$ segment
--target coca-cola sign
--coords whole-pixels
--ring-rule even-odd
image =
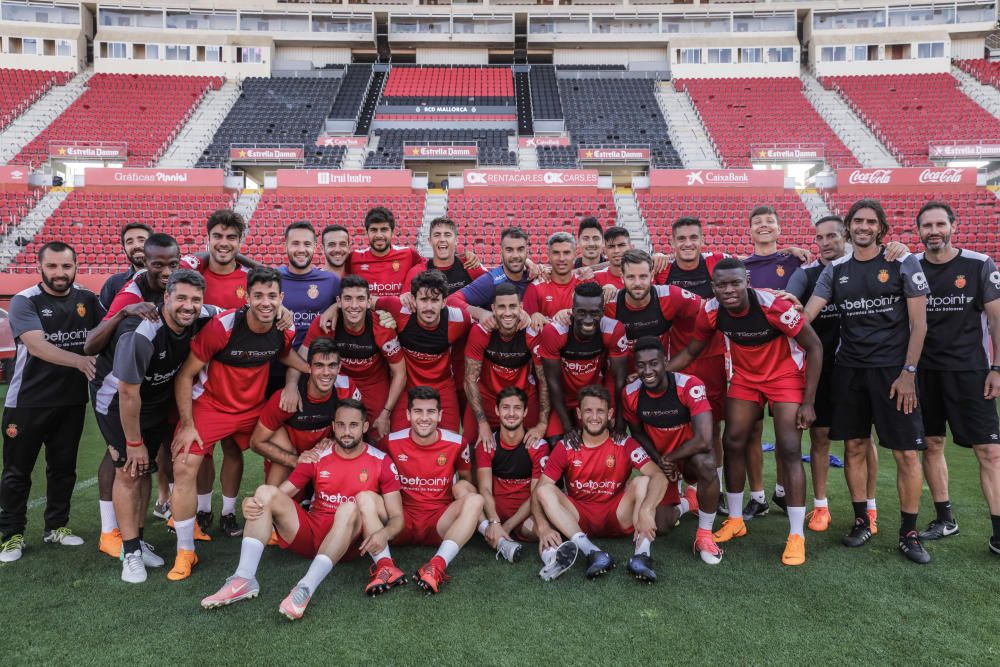
[[[784,173],[780,170],[750,170],[732,169],[710,170],[651,170],[649,178],[650,188],[664,190],[683,190],[722,191],[736,189],[745,189],[762,192],[783,190],[784,186]]]
[[[617,162],[628,161],[635,161],[648,162],[650,157],[650,150],[645,148],[582,148],[578,150],[578,160],[583,161]]]
[[[549,147],[562,147],[569,146],[571,142],[568,136],[535,136],[533,137],[520,137],[518,140],[518,146],[522,148]]]
[[[316,140],[316,147],[334,147],[341,146],[349,148],[363,148],[367,146],[367,137],[343,136],[338,136],[320,135]]]
[[[905,191],[935,189],[940,190],[970,190],[976,188],[977,172],[976,168],[958,167],[918,167],[916,168],[888,168],[842,169],[837,170],[837,189],[848,191],[889,190]]]
[[[478,147],[475,145],[464,145],[460,146],[450,145],[421,145],[417,146],[409,145],[404,147],[404,159],[475,159],[478,155]]]
[[[1000,140],[972,144],[929,144],[929,158],[934,159],[943,159],[966,158],[975,159],[1000,157]]]
[[[825,148],[822,144],[773,144],[769,145],[752,145],[750,153],[752,160],[759,161],[783,161],[818,160],[824,158]]]
[[[304,149],[300,147],[243,147],[233,146],[230,150],[230,161],[235,162],[270,162],[301,161],[304,156]]]
[[[594,170],[465,170],[464,175],[464,184],[466,189],[489,188],[596,188],[598,184],[598,172]]]
[[[49,155],[54,158],[68,160],[105,160],[118,159],[123,160],[127,158],[127,144],[123,142],[117,143],[59,142],[49,142]]]

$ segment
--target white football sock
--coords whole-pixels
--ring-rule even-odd
[[[716,469],[721,488],[724,488],[724,470],[722,466],[716,467]]]
[[[650,555],[650,549],[651,543],[648,538],[641,538],[636,545],[634,554],[639,555]]]
[[[869,498],[866,502],[866,509],[871,510],[876,510],[877,508],[876,503],[876,499],[874,498]]]
[[[234,575],[247,579],[254,579],[265,547],[264,543],[255,538],[248,537],[243,537],[241,545],[240,559]]]
[[[373,562],[377,564],[380,560],[385,559],[391,559],[390,550],[388,546],[376,554],[371,555]]]
[[[207,493],[205,494],[197,494],[197,512],[211,512],[212,508],[212,493]]]
[[[678,505],[679,514],[678,517],[679,518],[690,511],[690,504],[687,498],[681,496],[680,502]]]
[[[737,518],[742,519],[743,496],[743,492],[733,493],[727,492],[727,500],[731,518]]]
[[[591,542],[585,533],[579,532],[571,537],[571,541],[575,543],[585,556],[589,556],[592,552],[600,550],[595,544]]]
[[[795,535],[804,536],[804,520],[806,511],[806,507],[793,507],[789,506],[787,509],[789,519],[790,531],[790,535]]]
[[[441,544],[436,554],[435,555],[442,558],[445,562],[446,566],[450,564],[450,563],[459,552],[461,547],[455,542],[451,540],[444,540]]]
[[[785,496],[785,491],[784,486],[776,483],[774,492],[775,496],[780,498]]]
[[[175,521],[174,528],[176,533],[178,550],[186,550],[191,551],[195,550],[194,539],[195,517],[189,519],[180,521]]]
[[[311,594],[315,592],[317,588],[332,570],[334,566],[330,558],[323,554],[319,554],[313,560],[307,572],[303,578],[299,580],[298,584],[306,587]]]
[[[756,501],[762,504],[766,502],[766,496],[765,491],[761,490],[762,491],[751,491],[750,494],[751,499]]]
[[[552,558],[554,558],[557,551],[557,548],[548,548],[543,550],[541,554],[541,559],[544,564],[547,564],[551,562]]]
[[[828,500],[825,498],[814,498],[814,508],[828,508]]]
[[[711,531],[713,529],[716,513],[709,513],[699,510],[699,529]]]
[[[101,532],[106,533],[112,531],[118,527],[113,501],[107,501],[99,500],[99,504],[101,524]]]
[[[223,499],[221,515],[235,514],[236,504],[236,498],[223,495],[222,497]]]
[[[489,526],[489,522],[487,519],[483,519],[478,525],[477,530],[481,535],[485,536],[487,530]]]

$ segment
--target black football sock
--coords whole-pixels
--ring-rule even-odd
[[[900,535],[902,536],[907,534],[916,530],[917,519],[918,515],[914,513],[901,512],[901,518]]]
[[[854,513],[856,519],[863,519],[866,524],[870,523],[869,522],[869,517],[867,513],[867,501],[860,501],[858,502],[852,502]]]
[[[954,523],[954,519],[950,500],[946,500],[941,502],[934,502],[936,512],[938,521],[944,523]]]
[[[991,520],[994,540],[1000,541],[1000,515],[991,515]]]

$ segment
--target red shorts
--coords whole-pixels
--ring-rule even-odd
[[[462,430],[464,444],[474,445],[478,437],[478,423],[472,413],[471,408],[467,405],[464,410]],[[481,391],[481,401],[483,410],[491,429],[495,430],[499,428],[499,418],[496,411],[496,397]],[[536,393],[532,385],[532,391],[528,393],[528,408],[524,423],[525,428],[531,428],[537,425],[539,420],[539,408]]]
[[[460,432],[462,417],[454,384],[448,388],[434,387],[440,392],[441,400],[441,415],[440,428]],[[391,428],[393,432],[410,427],[406,414],[407,408],[407,392],[404,391],[391,416]]]
[[[675,461],[674,463],[681,475],[679,479],[674,481],[668,480],[668,486],[665,494],[660,504],[661,506],[670,505],[679,505],[681,498],[681,482],[682,480],[688,484],[694,484],[698,481],[696,476],[689,473],[685,467],[685,461]]]
[[[192,415],[195,427],[202,441],[200,445],[195,441],[190,448],[190,455],[211,455],[216,442],[225,438],[230,437],[234,439],[242,450],[248,450],[250,437],[256,425],[261,411],[263,407],[262,403],[243,412],[234,414],[219,412],[194,400],[192,410]]]
[[[369,380],[362,382],[355,378],[354,379],[361,394],[362,403],[366,410],[369,422],[372,423],[380,414],[385,407],[388,397],[389,377],[387,376],[378,380]],[[405,403],[406,397],[404,392],[398,401]]]
[[[753,402],[762,407],[768,403],[792,403],[801,404],[805,386],[805,378],[802,374],[769,380],[765,383],[752,383],[742,379],[739,375],[734,375],[730,382],[728,393],[728,398]]]
[[[334,520],[334,514],[306,512],[296,501],[294,505],[298,516],[299,527],[292,541],[288,542],[278,533],[279,546],[305,558],[313,559],[319,551],[320,547],[332,528]],[[353,560],[360,556],[359,552],[362,541],[359,536],[340,559],[341,562]]]
[[[711,356],[700,356],[681,372],[696,377],[706,386],[706,392],[711,408],[714,422],[723,421],[725,414],[726,384],[727,373],[724,355],[715,355]]]
[[[443,539],[437,530],[438,521],[451,505],[449,504],[427,509],[408,509],[404,504],[404,526],[402,530],[392,542],[393,546],[413,545],[430,546],[440,546]]]
[[[634,531],[633,527],[625,527],[621,525],[616,515],[617,509],[624,497],[624,493],[619,493],[606,501],[600,502],[585,502],[569,497],[570,501],[579,513],[579,524],[581,531],[592,537],[621,537],[631,535]]]
[[[494,495],[494,500],[497,513],[501,522],[505,522],[513,516],[530,497],[530,487],[525,487],[524,491],[518,493],[499,495]]]

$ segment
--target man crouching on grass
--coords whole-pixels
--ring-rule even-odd
[[[313,559],[308,571],[279,606],[279,611],[291,621],[301,618],[312,595],[337,562],[368,553],[375,562],[375,576],[366,588],[366,594],[375,595],[405,581],[405,576],[391,560],[388,544],[403,528],[403,515],[399,481],[391,461],[386,455],[363,442],[363,437],[369,426],[364,406],[356,399],[346,399],[339,402],[334,419],[334,442],[323,440],[317,448],[303,453],[300,462],[281,486],[262,485],[242,504],[246,522],[239,563],[236,570],[217,593],[202,600],[203,608],[220,607],[257,596],[260,588],[255,576],[265,547],[274,528],[280,545],[304,557]],[[315,497],[308,512],[291,498],[310,482],[315,486]]]

